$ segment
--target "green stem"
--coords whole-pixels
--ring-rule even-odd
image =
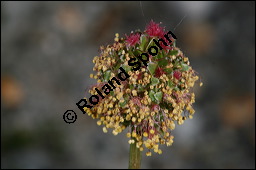
[[[134,144],[130,144],[129,160],[129,169],[140,169],[141,161],[141,150],[140,152],[139,148],[136,147],[136,142],[132,143]],[[136,141],[135,138],[134,140]]]

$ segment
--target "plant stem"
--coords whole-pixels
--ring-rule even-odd
[[[141,150],[140,152],[139,148],[136,147],[136,142],[132,143],[134,144],[130,144],[129,160],[129,169],[140,169],[141,161]],[[136,141],[135,138],[134,140]]]

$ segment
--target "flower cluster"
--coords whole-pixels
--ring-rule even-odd
[[[172,43],[168,43],[169,47],[159,51],[157,55],[153,56],[149,56],[149,61],[147,67],[143,65],[138,71],[132,71],[128,63],[131,57],[135,58],[156,44],[153,39],[159,40],[166,33],[165,28],[151,21],[144,32],[138,32],[132,33],[124,38],[120,38],[117,33],[114,44],[104,47],[100,47],[101,51],[100,56],[97,56],[92,60],[95,65],[93,69],[96,73],[89,76],[97,80],[98,84],[92,87],[89,92],[93,95],[97,94],[95,88],[104,86],[113,77],[119,73],[118,69],[121,67],[131,76],[125,81],[123,81],[119,84],[115,83],[115,89],[105,89],[105,98],[101,98],[97,105],[92,108],[84,108],[88,115],[97,120],[97,125],[103,125],[103,132],[107,132],[110,127],[114,135],[121,133],[124,129],[129,128],[127,135],[130,144],[134,143],[142,152],[146,147],[147,151],[145,155],[150,156],[152,151],[161,154],[162,150],[159,148],[159,144],[165,144],[168,146],[172,145],[174,136],[170,132],[175,129],[176,124],[181,125],[188,118],[192,119],[194,112],[192,105],[195,101],[195,95],[191,90],[195,83],[199,78],[191,67],[188,59],[179,48],[176,48],[174,38]]]

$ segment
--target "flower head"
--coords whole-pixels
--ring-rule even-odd
[[[89,76],[98,80],[99,84],[95,86],[88,92],[95,96],[101,91],[99,103],[90,109],[85,107],[84,109],[93,119],[98,119],[97,124],[103,127],[103,131],[107,132],[109,128],[113,129],[112,133],[116,135],[122,132],[125,128],[130,128],[127,137],[130,138],[128,142],[131,144],[136,142],[136,147],[142,151],[145,147],[149,150],[146,155],[150,156],[152,151],[161,155],[162,151],[159,147],[160,144],[172,145],[174,138],[171,131],[175,129],[176,124],[181,125],[187,118],[192,118],[195,111],[192,106],[195,101],[195,95],[190,91],[195,82],[199,79],[195,72],[190,65],[189,61],[178,47],[175,47],[171,42],[163,51],[159,50],[157,54],[153,56],[149,55],[148,65],[146,67],[143,62],[136,61],[136,56],[144,52],[154,43],[153,39],[162,38],[165,32],[163,27],[151,21],[144,32],[138,32],[125,37],[127,39],[119,38],[119,34],[116,34],[115,43],[101,48],[101,52],[100,56],[96,56],[92,62],[96,64],[93,69],[97,74]],[[120,66],[128,75],[124,81],[117,77],[120,72]],[[133,71],[129,63],[132,57],[139,68]],[[128,47],[136,46],[136,48],[130,48]],[[99,89],[97,92],[95,87]]]

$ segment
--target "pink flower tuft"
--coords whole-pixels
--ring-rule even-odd
[[[137,97],[133,97],[132,100],[134,104],[140,107],[142,106],[141,101],[140,103],[141,99],[142,98]]]
[[[174,71],[173,76],[177,79],[179,80],[181,77],[181,72],[179,71]]]
[[[157,37],[162,38],[164,35],[165,34],[164,27],[160,27],[159,25],[161,25],[156,23],[152,20],[150,22],[146,27],[146,33],[151,37]]]
[[[132,34],[128,36],[126,34],[126,39],[127,37],[126,41],[128,45],[129,46],[133,46],[137,44],[140,40],[140,34],[138,33],[134,34]]]
[[[158,112],[160,110],[160,106],[156,104],[155,104],[151,107],[152,111]]]
[[[167,47],[161,40],[160,42],[160,46],[166,51],[168,50],[172,50],[173,46],[172,48],[172,42],[175,42],[174,41],[175,39],[171,37],[170,40],[173,41],[171,42],[166,39],[167,38],[163,36],[162,39],[167,43]]]

